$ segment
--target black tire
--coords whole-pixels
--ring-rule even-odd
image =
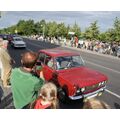
[[[62,88],[58,90],[58,96],[59,100],[63,103],[69,103],[70,100],[69,97],[68,97],[66,92],[64,88],[63,90]]]

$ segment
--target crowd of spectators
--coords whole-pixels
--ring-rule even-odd
[[[41,35],[32,35],[28,37],[35,40],[38,40],[48,42],[52,44],[62,45],[63,46],[74,47],[87,50],[94,51],[98,53],[104,54],[111,55],[115,56],[120,57],[120,42],[105,42],[98,40],[88,40],[78,39],[77,36],[73,37],[70,38],[72,39],[68,39],[64,37],[44,37]]]

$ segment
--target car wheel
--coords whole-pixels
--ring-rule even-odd
[[[61,88],[61,89],[58,90],[58,97],[60,101],[64,103],[68,103],[70,99],[69,99],[65,90]]]

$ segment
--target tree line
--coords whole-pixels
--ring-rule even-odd
[[[92,40],[98,40],[110,42],[114,41],[119,42],[120,42],[120,19],[116,17],[114,21],[113,26],[114,27],[110,28],[104,32],[100,32],[98,24],[98,21],[95,21],[91,23],[89,27],[86,28],[84,32],[82,32],[80,26],[76,23],[73,25],[72,26],[68,25],[67,26],[63,23],[58,23],[54,21],[52,22],[47,22],[44,20],[42,20],[38,22],[34,22],[34,20],[21,20],[15,25],[11,26],[7,28],[1,29],[0,32],[2,34],[12,34],[16,33],[20,35],[39,35],[44,34],[44,36],[57,37],[61,36],[64,37],[70,37],[68,33],[70,32],[74,32],[76,36],[80,39],[81,38]]]

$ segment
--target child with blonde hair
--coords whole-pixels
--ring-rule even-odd
[[[84,109],[110,109],[110,106],[108,105],[104,102],[95,98],[90,98],[92,99],[87,99],[89,100],[85,101],[83,108]]]
[[[55,85],[53,83],[49,82],[47,83],[45,83],[40,90],[39,98],[33,103],[31,108],[36,109],[48,109],[46,108],[51,109],[57,109],[58,107],[57,91],[57,89]]]

